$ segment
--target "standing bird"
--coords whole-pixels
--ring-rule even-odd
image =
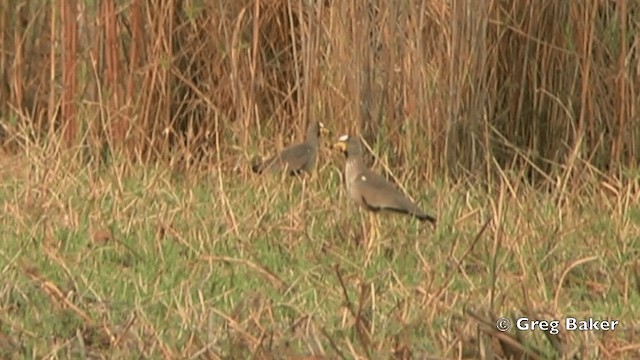
[[[315,166],[317,156],[319,139],[321,135],[328,133],[328,131],[325,127],[322,122],[312,121],[309,125],[307,131],[305,141],[301,143],[287,147],[278,154],[266,160],[262,161],[258,159],[253,159],[251,168],[253,172],[259,174],[263,173],[267,169],[274,172],[285,171],[290,175],[298,175],[302,172],[310,173]]]
[[[436,218],[427,214],[408,198],[391,183],[381,176],[368,169],[363,162],[362,157],[362,152],[359,140],[343,134],[333,146],[334,149],[338,149],[346,155],[345,178],[347,192],[350,198],[361,206],[372,212],[387,211],[391,211],[410,215],[422,221],[429,221],[435,225]]]

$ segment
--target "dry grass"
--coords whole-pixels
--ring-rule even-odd
[[[4,244],[0,253],[3,356],[16,358],[137,357],[200,358],[293,358],[304,355],[320,358],[500,358],[528,351],[530,358],[633,358],[640,355],[637,336],[640,287],[638,256],[640,215],[638,183],[590,182],[578,196],[561,189],[544,195],[505,176],[491,194],[470,183],[452,183],[444,179],[425,189],[417,200],[439,214],[439,225],[434,231],[402,216],[381,216],[379,237],[362,247],[367,216],[361,216],[346,197],[340,183],[341,158],[324,148],[317,173],[305,179],[249,176],[246,166],[237,175],[186,174],[167,171],[162,167],[131,167],[116,162],[106,167],[85,166],[43,149],[31,149],[30,157],[4,155],[0,198],[4,207],[0,223]],[[613,332],[562,332],[556,336],[538,332],[496,333],[494,324],[497,316],[561,319],[568,316],[620,320],[621,326]],[[412,193],[421,193],[417,180],[406,177],[400,179]]]
[[[0,5],[0,142],[0,239],[0,358],[469,358],[640,358],[638,308],[640,304],[640,174],[638,170],[640,135],[640,3],[636,1],[417,1],[284,1],[280,0],[124,2],[10,0]],[[344,195],[341,182],[342,159],[323,145],[317,172],[306,178],[255,177],[247,169],[253,155],[274,151],[302,136],[309,119],[321,119],[336,135],[361,133],[375,155],[368,158],[374,169],[398,181],[425,207],[439,216],[435,230],[398,215],[377,216],[378,237],[370,237],[368,216],[357,211]],[[580,318],[617,319],[622,324],[612,332],[495,331],[499,316],[545,319]]]

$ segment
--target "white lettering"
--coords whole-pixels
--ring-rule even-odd
[[[559,329],[558,329],[560,322],[556,320],[549,321],[545,320],[530,320],[524,316],[523,318],[519,318],[516,322],[517,329],[521,331],[534,330],[548,331],[551,334],[555,335],[559,333]]]
[[[574,318],[569,317],[565,319],[565,330],[569,331],[573,331],[577,330],[582,331],[606,331],[615,330],[615,327],[620,324],[618,320],[596,320],[592,318],[581,320]]]
[[[620,322],[616,320],[612,320],[614,321],[611,321],[611,330],[615,330],[615,328],[619,323]]]
[[[529,319],[525,317],[526,318],[519,318],[516,323],[516,328],[517,326],[518,330],[523,331],[529,330],[529,326],[528,321]]]
[[[597,320],[593,318],[579,319],[572,317],[568,317],[564,319],[564,331],[610,331],[615,330],[620,323],[618,320]],[[526,317],[516,319],[516,328],[521,331],[537,330],[547,332],[553,335],[559,334],[559,329],[561,322],[557,320],[533,320]]]

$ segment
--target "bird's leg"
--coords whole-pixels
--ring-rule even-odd
[[[365,248],[366,246],[367,239],[369,235],[368,228],[367,230],[367,225],[364,220],[364,216],[361,210],[359,208],[358,210],[358,214],[360,219],[361,235],[359,239],[360,240],[356,240],[356,245],[360,247]]]
[[[376,222],[377,217],[371,212],[369,212],[369,220],[370,228],[369,243],[369,247],[373,246],[372,245],[376,240],[378,236],[378,230]]]
[[[376,240],[378,236],[378,230],[376,222],[377,218],[373,212],[368,212],[368,220],[369,230],[367,235],[364,240],[365,250],[365,266],[368,264],[374,252],[374,245],[376,244]]]
[[[306,190],[307,186],[307,180],[306,176],[304,176],[302,177],[301,192],[301,196],[303,203],[305,199]]]

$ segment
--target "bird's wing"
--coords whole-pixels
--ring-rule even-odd
[[[289,171],[293,171],[294,172],[303,169],[306,164],[310,161],[313,154],[313,150],[311,146],[305,143],[295,145],[291,146],[283,150],[278,157],[278,162],[280,162],[280,166],[288,166]]]
[[[364,203],[373,210],[390,210],[404,213],[408,213],[419,217],[424,216],[424,212],[415,204],[410,200],[390,182],[383,177],[369,170],[359,174],[355,181],[355,186],[358,190]]]

